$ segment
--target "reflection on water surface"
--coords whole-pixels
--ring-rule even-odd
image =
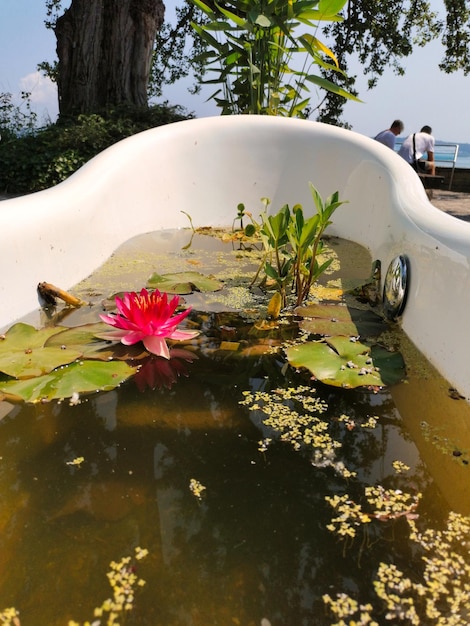
[[[14,406],[0,403],[0,487],[0,609],[13,605],[20,611],[21,625],[66,625],[69,619],[93,621],[93,609],[111,594],[106,577],[109,563],[133,552],[138,545],[149,549],[149,556],[135,567],[147,584],[136,593],[135,607],[125,623],[168,626],[197,625],[326,625],[336,621],[324,606],[322,595],[343,592],[374,605],[379,623],[388,623],[372,588],[380,561],[393,564],[415,579],[423,569],[420,552],[410,540],[406,517],[357,527],[357,537],[346,546],[328,527],[335,513],[324,497],[347,494],[356,502],[364,501],[364,488],[375,485],[423,496],[418,508],[418,524],[440,528],[450,509],[469,514],[468,471],[468,405],[448,397],[446,386],[421,358],[408,361],[409,381],[382,392],[337,389],[311,382],[303,372],[285,371],[282,354],[266,350],[296,336],[295,324],[252,336],[252,321],[263,312],[264,298],[240,288],[253,273],[253,255],[212,238],[196,236],[188,250],[181,250],[190,233],[153,234],[132,240],[103,268],[77,288],[77,295],[98,302],[113,292],[140,288],[153,270],[162,273],[192,267],[226,281],[223,292],[184,297],[194,308],[191,321],[205,330],[200,341],[185,347],[198,359],[175,361],[171,372],[151,360],[144,375],[111,392],[84,397],[79,404],[60,403]],[[307,384],[317,390],[311,395],[328,407],[318,418],[327,424],[328,435],[342,445],[334,453],[356,477],[347,479],[329,465],[315,462],[313,448],[303,443],[297,448],[264,423],[266,415],[245,405],[243,392],[267,391]],[[335,271],[348,280],[366,279],[371,269],[368,254],[347,242],[331,242],[341,264]],[[66,325],[96,320],[96,306],[62,319]],[[192,478],[205,487],[199,499],[190,488]],[[286,401],[287,412],[305,410],[293,401]],[[393,464],[399,459],[410,468],[399,474]],[[376,427],[370,425],[371,416],[377,417]],[[324,281],[337,280],[335,272]]]

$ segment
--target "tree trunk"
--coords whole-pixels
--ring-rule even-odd
[[[54,29],[57,41],[59,111],[61,115],[96,112],[123,103],[141,107],[147,107],[147,89],[155,37],[163,23],[165,7],[162,0],[72,0],[70,7],[57,21]]]

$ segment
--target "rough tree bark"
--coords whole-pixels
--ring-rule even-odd
[[[156,35],[163,23],[165,7],[162,0],[73,0],[68,10],[58,19],[54,28],[57,41],[57,51],[59,62],[58,80],[59,110],[61,115],[96,112],[123,103],[141,107],[147,106],[147,88],[151,64],[153,47]]]

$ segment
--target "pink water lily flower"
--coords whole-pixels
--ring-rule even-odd
[[[180,330],[176,328],[181,321],[186,318],[191,309],[189,308],[178,314],[173,315],[179,303],[179,297],[175,296],[169,301],[166,293],[161,293],[157,290],[152,292],[142,289],[140,293],[132,292],[125,293],[122,299],[116,296],[116,306],[119,314],[100,315],[101,320],[114,327],[114,330],[101,334],[101,338],[119,341],[125,345],[132,345],[142,340],[147,351],[161,357],[170,358],[169,349],[165,339],[170,339],[179,341],[191,339],[198,335],[198,331]]]

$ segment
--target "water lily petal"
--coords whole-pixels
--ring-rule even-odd
[[[104,332],[95,333],[94,336],[101,339],[108,341],[121,341],[122,337],[128,332],[120,329],[114,329],[116,330],[102,331]]]
[[[103,314],[99,314],[102,321],[118,329],[122,329],[126,331],[131,330],[138,330],[139,326],[136,325],[120,315],[111,314],[107,315]]]
[[[175,329],[168,337],[174,340],[183,341],[195,338],[199,335],[198,331],[183,330]]]
[[[184,319],[188,316],[191,310],[191,308],[189,308],[175,315],[171,318],[171,322],[176,326],[177,325]]]
[[[148,336],[143,338],[143,342],[145,347],[147,351],[163,358],[168,359],[170,358],[169,350],[165,340],[161,337],[155,336]]]
[[[137,330],[138,331],[128,331],[122,336],[121,341],[124,345],[132,345],[138,342],[143,340],[145,338],[145,334],[141,331]]]
[[[112,314],[108,315],[103,314],[99,314],[101,315],[99,316],[103,322],[112,326],[116,326],[116,316]]]

